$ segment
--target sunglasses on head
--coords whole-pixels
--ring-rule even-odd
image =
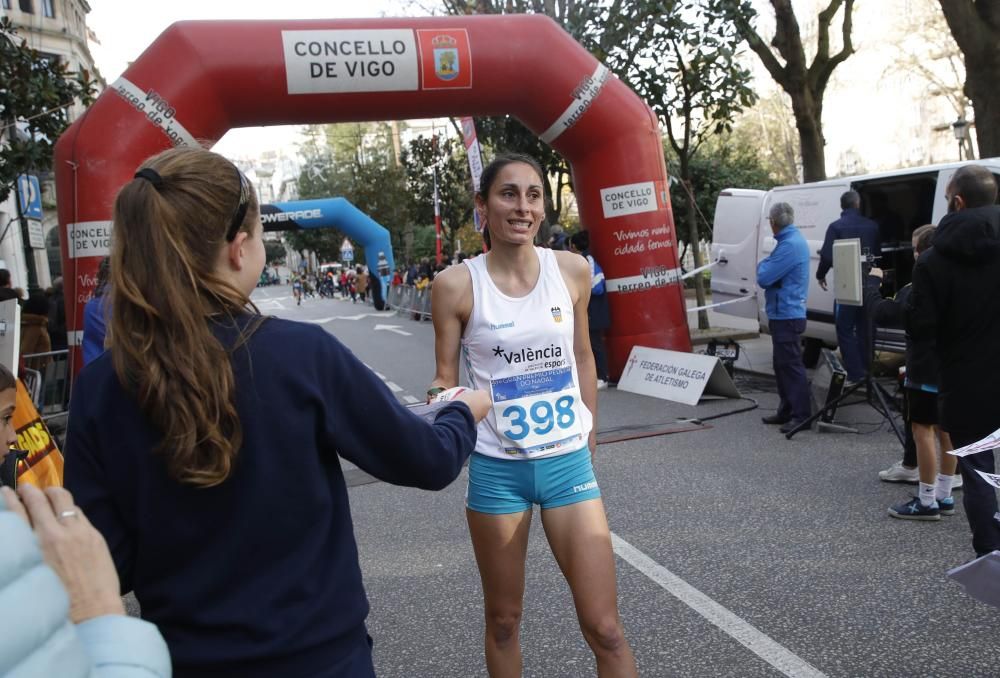
[[[234,212],[229,228],[226,234],[226,242],[233,242],[246,216],[250,203],[252,191],[251,184],[242,171],[234,165],[240,183],[239,200]]]

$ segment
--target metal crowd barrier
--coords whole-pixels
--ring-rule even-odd
[[[22,355],[24,370],[22,378],[29,393],[43,420],[66,415],[69,397],[69,351],[64,349],[50,352]]]
[[[387,305],[399,315],[409,314],[415,320],[431,319],[431,291],[430,286],[418,291],[414,285],[396,285],[390,287],[387,301]]]

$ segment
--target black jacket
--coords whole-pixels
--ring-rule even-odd
[[[877,223],[865,217],[856,208],[850,208],[842,210],[841,218],[829,224],[820,253],[820,260],[816,274],[817,280],[824,280],[833,263],[832,254],[833,243],[837,240],[859,238],[863,249],[868,249],[872,255],[877,257],[881,255],[880,245],[881,241],[879,228]]]
[[[943,428],[964,440],[985,436],[1000,427],[1000,360],[996,354],[1000,337],[1000,206],[988,206],[951,213],[941,220],[933,240],[933,247],[920,256],[914,269],[911,296],[905,312],[907,333],[916,339],[929,339],[936,341],[940,362],[940,391]]]
[[[905,326],[905,309],[911,295],[912,285],[908,284],[899,290],[895,297],[891,299],[882,298],[879,288],[880,280],[874,276],[867,276],[865,280],[864,293],[864,303],[869,312],[874,327],[901,329]],[[933,337],[915,340],[907,333],[906,340],[906,355],[907,383],[913,387],[924,386],[938,387],[939,382],[939,361]]]

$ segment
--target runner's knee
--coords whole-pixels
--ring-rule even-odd
[[[584,634],[589,644],[595,652],[616,653],[627,646],[622,628],[617,617],[609,615],[592,621],[585,621],[581,623]]]
[[[512,641],[517,638],[522,615],[522,611],[518,609],[516,610],[494,611],[487,611],[486,618],[487,633],[495,643],[501,645]]]

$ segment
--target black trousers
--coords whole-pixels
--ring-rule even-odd
[[[805,318],[786,320],[769,320],[769,327],[773,349],[773,364],[780,402],[777,412],[778,416],[796,421],[803,421],[811,415],[810,393],[801,351],[801,336],[806,326]]]
[[[995,466],[994,449],[959,458],[959,466],[963,479],[963,504],[972,533],[973,548],[978,556],[983,556],[995,550],[1000,550],[1000,522],[997,518],[998,506],[995,488],[979,475],[976,470],[991,474],[996,474]],[[958,431],[949,431],[955,449],[975,442],[985,436],[979,435],[970,435],[966,432]]]
[[[904,453],[902,462],[905,467],[914,468],[918,466],[916,446],[913,436],[909,408],[909,400],[908,393],[909,389],[903,388],[903,408],[904,430]]]

